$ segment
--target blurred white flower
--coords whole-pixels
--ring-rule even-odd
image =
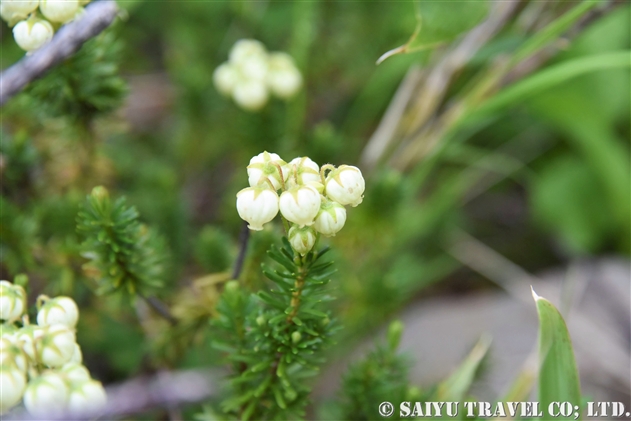
[[[245,59],[258,56],[266,56],[267,52],[263,44],[259,41],[251,39],[241,39],[236,42],[233,46],[229,54],[229,62],[236,64],[241,64]]]
[[[52,22],[65,23],[74,19],[80,5],[78,0],[40,0],[40,10],[45,17]]]
[[[69,390],[63,375],[52,371],[47,371],[38,377],[30,381],[24,393],[24,404],[27,410],[33,415],[42,419],[53,416],[58,416],[65,412],[68,398]]]
[[[91,379],[90,374],[87,368],[81,364],[71,362],[64,365],[59,371],[59,373],[63,374],[67,380],[71,383],[80,383]]]
[[[27,325],[18,330],[17,334],[17,339],[19,343],[23,350],[29,358],[31,362],[37,361],[37,347],[39,342],[44,335],[45,330],[37,325]]]
[[[92,415],[96,414],[104,408],[107,402],[107,398],[106,393],[101,383],[94,380],[88,379],[73,385],[72,385],[68,400],[68,412],[73,415]]]
[[[47,300],[37,313],[37,324],[42,327],[54,324],[62,324],[70,328],[74,328],[78,322],[79,312],[77,305],[71,298],[63,296],[59,296],[54,298]]]
[[[2,363],[0,366],[0,414],[4,413],[13,407],[21,400],[26,386],[26,374],[14,364],[8,364]]]
[[[255,111],[259,110],[267,103],[269,95],[265,83],[262,81],[253,79],[251,80],[240,80],[234,88],[233,93],[233,98],[236,103],[243,108],[250,111]]]
[[[269,70],[267,76],[267,82],[273,94],[283,99],[289,99],[298,93],[302,85],[302,76],[291,57],[288,54],[281,52],[270,53],[268,64]]]
[[[0,281],[0,319],[11,321],[19,319],[26,309],[26,294],[23,288],[19,285],[15,285],[7,281]]]
[[[11,25],[16,22],[27,18],[29,14],[35,11],[39,5],[39,0],[2,0],[0,3],[0,16]]]
[[[46,327],[44,333],[36,345],[37,354],[40,362],[46,366],[53,368],[60,367],[69,362],[74,354],[76,341],[74,331],[70,329],[66,326],[61,324],[55,324]]]
[[[231,96],[234,89],[238,81],[239,76],[237,70],[233,64],[227,63],[223,63],[214,71],[213,75],[213,79],[215,86],[220,93],[226,96]]]

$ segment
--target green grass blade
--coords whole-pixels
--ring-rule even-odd
[[[511,63],[515,64],[525,59],[547,45],[552,41],[556,39],[568,29],[591,9],[600,3],[599,0],[587,0],[580,3],[572,9],[551,23],[541,31],[537,33],[526,41],[511,59]]]
[[[552,402],[569,402],[576,408],[580,403],[580,384],[571,341],[564,319],[554,305],[544,298],[540,297],[532,289],[532,294],[536,304],[540,322],[539,335],[539,356],[540,360],[539,375],[539,401],[541,405],[541,410],[545,413]],[[568,419],[575,419],[573,413]],[[560,417],[554,419],[565,419],[567,418]]]
[[[473,113],[476,117],[486,113],[496,111],[522,102],[527,98],[573,78],[591,72],[615,68],[631,68],[631,51],[619,51],[617,52],[594,55],[566,61],[542,70],[527,78],[508,87],[484,103]]]
[[[479,340],[469,354],[453,374],[438,386],[435,397],[436,401],[450,401],[457,402],[462,401],[469,389],[473,381],[483,359],[487,353],[491,343],[491,337],[484,335]]]

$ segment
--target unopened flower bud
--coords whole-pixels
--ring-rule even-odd
[[[101,383],[97,381],[89,379],[72,386],[69,394],[67,408],[68,406],[68,412],[73,415],[94,415],[101,411],[105,406],[107,402],[107,397],[104,389]]]
[[[288,171],[287,179],[293,183],[301,185],[311,183],[320,183],[321,181],[319,166],[312,160],[308,157],[298,157],[289,162],[286,167]]]
[[[21,399],[24,393],[26,386],[26,374],[14,364],[8,364],[2,363],[0,366],[0,414],[3,414],[17,404]]]
[[[266,320],[264,316],[263,315],[259,315],[256,319],[256,321],[257,325],[262,326],[266,323]]]
[[[40,0],[40,9],[43,15],[50,21],[60,23],[65,23],[73,19],[74,19],[76,13],[79,8],[79,0]]]
[[[326,236],[333,236],[343,228],[346,220],[346,209],[338,203],[327,199],[323,199],[319,212],[315,219],[314,227],[317,231]]]
[[[81,364],[71,362],[64,365],[59,371],[59,373],[63,374],[70,383],[81,383],[85,381],[90,380],[90,374],[86,367]]]
[[[20,318],[26,309],[26,294],[24,290],[21,286],[13,284],[7,281],[0,281],[0,319],[6,320],[11,322]]]
[[[237,71],[232,64],[228,63],[224,63],[217,67],[213,74],[213,80],[216,88],[222,95],[228,96],[232,95],[232,93],[237,83],[238,79],[238,75]]]
[[[250,111],[256,111],[262,108],[268,102],[268,91],[266,86],[262,81],[250,79],[252,80],[240,80],[235,87],[232,94],[235,102],[244,109]]]
[[[52,371],[47,371],[40,376],[30,381],[24,393],[24,404],[29,413],[37,417],[44,419],[51,416],[58,416],[65,412],[69,392],[68,387],[62,375]]]
[[[291,335],[292,342],[295,344],[299,343],[302,338],[302,336],[300,332],[298,331],[294,331]]]
[[[240,286],[239,281],[235,280],[230,280],[232,281],[228,281],[225,285],[225,291],[231,293],[236,293],[238,290],[239,292]]]
[[[17,339],[22,348],[30,360],[30,361],[35,362],[37,361],[37,349],[39,342],[44,335],[45,329],[40,327],[36,325],[27,325],[18,330],[17,334],[16,332]]]
[[[19,47],[28,52],[31,52],[38,49],[52,39],[54,32],[51,24],[45,20],[35,18],[31,18],[20,22],[14,26],[13,31],[14,38]]]
[[[39,0],[2,0],[0,4],[0,15],[4,20],[8,22],[10,26],[19,21],[27,18],[29,14],[35,11],[39,5]]]
[[[279,210],[279,198],[276,192],[264,185],[258,185],[258,186],[246,188],[237,193],[237,200],[236,204],[239,216],[244,220],[248,222],[248,227],[252,230],[262,230],[264,224],[271,221],[277,214]]]
[[[296,224],[301,227],[313,224],[315,217],[320,209],[321,199],[320,193],[312,186],[306,185],[302,186],[296,186],[282,193],[280,197],[280,211],[287,220]]]
[[[265,48],[263,44],[257,40],[249,39],[243,39],[236,42],[233,46],[229,54],[229,62],[236,64],[240,64],[246,59],[253,56],[265,56],[267,53]]]
[[[312,227],[305,227],[301,228],[294,224],[290,229],[288,233],[288,239],[293,249],[302,255],[305,255],[312,249],[316,239],[316,234]]]
[[[66,326],[61,324],[55,324],[45,328],[44,334],[37,344],[36,348],[39,361],[46,366],[53,368],[62,366],[70,361],[75,351],[75,345],[76,341],[74,332]]]
[[[76,303],[70,297],[60,296],[47,300],[45,303],[40,309],[37,315],[37,324],[42,327],[54,324],[62,324],[70,328],[74,328],[78,322],[79,312]]]
[[[26,373],[28,369],[28,358],[23,349],[19,345],[18,340],[13,341],[14,337],[2,337],[0,340],[0,364],[13,364],[24,373]]]
[[[350,205],[354,207],[358,205],[362,202],[365,188],[365,182],[360,170],[356,167],[346,165],[342,165],[329,173],[326,179],[325,188],[326,195],[331,199],[343,205]]]
[[[299,71],[295,65],[292,58],[288,54],[280,52],[270,54],[268,63],[269,69],[267,76],[267,82],[273,94],[283,99],[287,99],[293,97],[300,89],[302,85],[302,77]]]
[[[280,158],[277,154],[264,151],[258,155],[253,157],[247,167],[248,181],[251,187],[266,183],[268,179],[275,190],[279,190],[282,186],[282,182],[287,176],[286,162]]]

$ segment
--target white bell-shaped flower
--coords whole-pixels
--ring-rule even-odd
[[[268,63],[267,82],[270,89],[273,94],[283,99],[288,99],[296,95],[302,86],[302,76],[291,57],[287,54],[282,52],[276,52],[269,55]]]
[[[72,385],[68,399],[67,407],[68,411],[71,415],[96,415],[104,408],[107,402],[107,395],[101,383],[91,379],[89,379]]]
[[[320,183],[321,181],[319,166],[312,160],[308,157],[298,157],[289,162],[286,167],[288,171],[287,179],[291,182],[299,185],[303,185],[313,183]]]
[[[53,26],[46,20],[34,18],[30,18],[30,19],[17,23],[13,29],[14,38],[18,46],[29,53],[38,49],[51,40],[54,34]]]
[[[40,10],[45,17],[52,22],[65,23],[74,19],[80,5],[78,0],[40,0]]]
[[[87,368],[81,364],[71,362],[64,365],[59,371],[62,374],[64,374],[66,379],[71,383],[81,383],[91,379],[90,374]]]
[[[264,224],[271,221],[277,214],[279,210],[279,199],[278,194],[269,187],[261,184],[257,186],[246,188],[237,193],[237,200],[236,204],[239,215],[242,219],[248,222],[248,228],[252,230],[262,230]]]
[[[41,339],[45,333],[45,329],[36,325],[27,325],[18,330],[16,334],[19,344],[26,354],[31,362],[37,362],[37,348],[39,343]]]
[[[53,368],[60,367],[69,362],[74,355],[76,340],[74,332],[66,326],[61,324],[54,324],[45,328],[45,332],[36,345],[38,360],[46,366]]]
[[[0,16],[11,25],[19,21],[27,18],[29,14],[35,11],[39,5],[39,0],[2,0],[0,3]]]
[[[214,70],[213,77],[213,81],[217,90],[224,96],[231,96],[238,81],[239,77],[238,71],[235,68],[235,66],[229,63],[223,63]]]
[[[315,219],[314,228],[319,232],[325,236],[333,236],[343,228],[346,220],[346,210],[343,206],[336,202],[325,199],[322,202],[319,212]]]
[[[20,318],[26,309],[26,294],[22,286],[13,284],[7,281],[0,281],[0,319],[6,320],[11,322]]]
[[[313,228],[309,227],[303,227],[301,228],[296,225],[292,225],[288,233],[288,239],[293,249],[302,255],[306,255],[313,247],[315,243],[316,239],[316,234]]]
[[[302,227],[313,224],[315,217],[320,209],[321,199],[320,193],[313,186],[307,185],[295,186],[283,192],[280,197],[280,203],[279,205],[281,214],[289,221],[294,223]]]
[[[53,371],[47,371],[38,377],[30,381],[24,393],[24,405],[30,414],[41,419],[48,419],[45,417],[55,417],[64,413],[66,409],[69,392],[68,386],[62,374],[57,373]]]
[[[264,56],[268,55],[265,46],[259,41],[251,39],[241,39],[236,42],[233,46],[229,54],[229,62],[236,64],[240,64],[249,57]]]
[[[326,196],[332,200],[344,205],[350,205],[355,207],[361,203],[363,199],[363,195],[365,188],[365,182],[360,170],[356,167],[346,165],[342,165],[329,173],[326,178],[325,187]]]
[[[54,324],[62,324],[70,328],[74,328],[77,323],[79,315],[79,311],[77,306],[73,299],[65,296],[60,296],[47,300],[37,313],[37,324],[42,327]]]
[[[285,161],[280,158],[280,156],[274,153],[269,153],[265,151],[251,159],[247,168],[248,180],[250,186],[253,187],[262,184],[267,184],[267,180],[272,183],[272,185],[275,190],[279,190],[282,185],[282,180],[286,179],[287,171]]]
[[[258,111],[267,103],[269,95],[265,83],[259,80],[251,79],[240,79],[234,88],[232,95],[235,102],[242,108],[249,111]]]
[[[14,364],[8,364],[2,363],[0,366],[0,414],[3,414],[20,402],[24,393],[26,386],[26,374]]]
[[[15,364],[22,372],[26,373],[29,366],[28,357],[17,341],[14,341],[7,337],[2,337],[0,340],[0,364]]]

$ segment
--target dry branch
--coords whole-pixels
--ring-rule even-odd
[[[32,54],[26,56],[18,62],[0,74],[0,105],[4,105],[9,99],[21,91],[27,84],[43,75],[51,68],[72,55],[87,41],[100,33],[111,24],[117,15],[119,10],[114,0],[101,0],[91,3],[86,7],[84,16],[77,20],[65,25],[58,31],[50,42]]]

